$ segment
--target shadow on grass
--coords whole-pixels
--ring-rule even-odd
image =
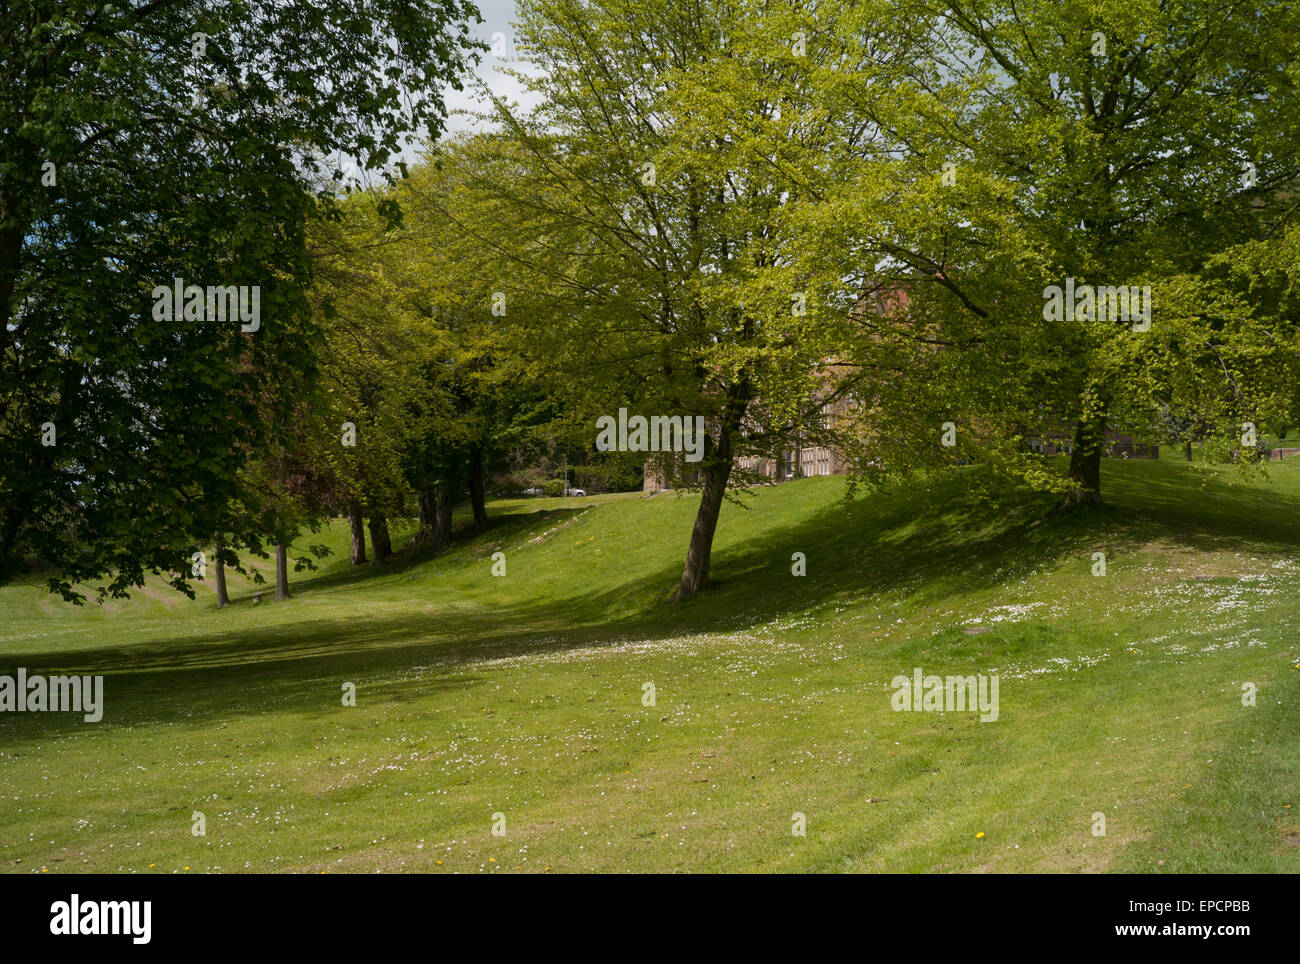
[[[1276,471],[1272,482],[1247,485],[1236,482],[1226,469],[1207,473],[1185,463],[1157,464],[1146,471],[1135,473],[1133,465],[1116,465],[1104,481],[1108,501],[1126,517],[1137,535],[1159,537],[1184,542],[1193,548],[1234,549],[1249,546],[1256,550],[1292,551],[1300,546],[1300,487],[1295,484],[1291,467]]]
[[[333,589],[343,585],[364,584],[375,578],[389,578],[420,569],[443,556],[458,552],[469,552],[486,556],[486,549],[499,540],[522,537],[537,529],[570,519],[583,511],[581,507],[558,509],[546,509],[489,516],[486,526],[481,529],[475,527],[471,518],[455,520],[461,524],[453,526],[453,545],[438,550],[426,544],[410,543],[406,532],[413,533],[416,527],[411,520],[403,520],[403,540],[408,541],[381,564],[372,562],[354,567],[344,560],[296,582],[298,591]]]
[[[161,642],[77,651],[75,664],[38,665],[29,655],[21,660],[31,673],[63,670],[111,674],[108,689],[126,710],[113,719],[124,724],[256,710],[239,693],[276,688],[278,708],[306,710],[337,698],[338,681],[416,671],[431,683],[455,668],[483,660],[610,644],[624,638],[659,639],[686,631],[739,630],[784,613],[804,610],[847,593],[879,592],[931,577],[961,553],[976,553],[982,564],[957,566],[962,582],[971,587],[1011,577],[992,563],[1025,542],[1008,524],[976,537],[960,524],[978,510],[973,504],[934,513],[924,525],[909,516],[917,499],[909,495],[824,507],[793,526],[766,532],[720,553],[715,564],[721,584],[695,601],[674,606],[652,603],[628,609],[628,601],[660,598],[678,575],[676,562],[592,596],[532,600],[497,612],[410,612],[375,618],[312,618],[306,610],[293,622],[190,635]],[[538,518],[507,519],[459,548],[492,543],[502,534],[516,535],[572,514],[566,510]],[[802,579],[791,577],[783,546],[803,546],[827,575]],[[937,497],[951,504],[960,493],[949,485]],[[3,653],[0,666],[16,665],[20,657]],[[339,584],[327,578],[312,580],[312,588]],[[316,684],[322,677],[335,681],[328,688]]]
[[[612,644],[631,638],[654,641],[687,632],[732,632],[829,604],[864,602],[872,596],[971,592],[996,587],[1091,548],[1100,540],[1164,538],[1202,549],[1294,550],[1300,543],[1300,524],[1275,524],[1276,514],[1295,511],[1295,500],[1282,491],[1249,489],[1251,518],[1240,518],[1242,489],[1216,479],[1144,466],[1140,487],[1129,465],[1112,474],[1112,508],[1048,517],[1049,500],[1023,492],[989,495],[966,470],[855,502],[824,505],[795,523],[720,547],[714,558],[715,587],[688,603],[662,603],[681,570],[676,560],[592,594],[531,599],[496,611],[407,612],[370,618],[338,617],[315,619],[305,607],[294,622],[184,635],[159,643],[76,651],[74,664],[9,653],[0,654],[0,668],[25,665],[30,673],[68,671],[111,674],[105,686],[113,725],[204,719],[277,709],[326,713],[338,705],[341,682],[380,678],[391,696],[396,676],[425,691],[468,687],[479,679],[466,671],[480,660],[518,657]],[[484,553],[503,537],[516,538],[582,511],[568,508],[498,517],[485,532],[472,533],[453,550]],[[85,726],[75,714],[14,714],[0,724],[10,738],[39,739]],[[326,589],[438,563],[411,551],[371,573],[325,574],[303,582],[303,588]],[[789,557],[795,550],[806,553],[808,576],[792,576]]]

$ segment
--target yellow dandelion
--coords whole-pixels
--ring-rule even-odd
[[[977,832],[976,836],[976,840],[985,837],[985,833],[981,831],[982,832]]]

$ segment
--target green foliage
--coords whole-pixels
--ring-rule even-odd
[[[1159,435],[1172,418],[1199,439],[1225,421],[1284,419],[1295,402],[1282,388],[1297,356],[1294,326],[1229,277],[1234,261],[1286,223],[1300,161],[1295,148],[1300,116],[1291,76],[1297,53],[1296,8],[1272,3],[1267,17],[1212,0],[1172,5],[1150,0],[1099,3],[873,4],[825,23],[825,43],[852,52],[873,37],[880,53],[866,69],[823,79],[825,105],[845,99],[871,131],[863,146],[841,142],[829,167],[854,173],[832,181],[805,212],[803,257],[832,279],[823,297],[859,306],[857,342],[846,356],[860,371],[861,421],[852,448],[863,475],[884,478],[912,466],[979,458],[1049,488],[1060,485],[1023,443],[1055,434],[1100,439],[1105,428]],[[1044,293],[1069,278],[1088,285],[1151,285],[1154,308],[1149,332],[1111,318],[1044,320]],[[955,451],[936,444],[942,422],[959,425]]]
[[[513,321],[525,309],[515,301],[505,316],[492,315],[493,281],[509,269],[471,225],[483,206],[457,176],[463,148],[451,143],[441,148],[433,163],[417,165],[406,179],[376,196],[355,195],[340,205],[339,218],[317,224],[315,301],[327,341],[322,352],[324,405],[314,414],[312,462],[337,507],[354,500],[373,512],[401,513],[436,489],[463,490],[478,465],[486,473],[508,453],[530,443],[532,426],[544,419],[549,406],[537,359],[528,353]],[[340,445],[343,423],[356,425],[356,445]],[[400,209],[400,220],[388,215]]]
[[[101,594],[120,595],[150,571],[175,573],[173,586],[186,590],[189,550],[233,520],[227,508],[254,453],[271,447],[311,381],[316,340],[303,290],[309,276],[304,230],[314,197],[344,153],[377,170],[399,150],[401,137],[425,127],[437,131],[444,108],[440,85],[464,67],[470,49],[464,21],[475,9],[459,0],[412,6],[402,0],[365,0],[345,6],[233,1],[213,4],[23,1],[0,11],[0,410],[0,583],[30,554],[55,567],[51,585],[68,595],[72,583],[104,576]],[[157,322],[151,292],[176,278],[189,284],[261,286],[260,329],[242,334],[237,323]],[[56,426],[57,445],[41,445],[42,424]]]
[[[641,454],[590,455],[596,418],[618,411],[705,416],[710,436],[703,463],[668,462],[678,484],[704,486],[684,594],[704,586],[715,510],[725,490],[755,478],[747,459],[777,459],[796,444],[836,444],[851,457],[857,483],[881,484],[970,462],[1060,496],[1099,496],[1088,466],[1110,430],[1197,447],[1199,456],[1257,465],[1240,436],[1300,418],[1296,191],[1300,12],[1278,1],[1251,15],[1222,0],[987,3],[711,0],[685,8],[668,0],[525,0],[519,11],[520,82],[538,103],[528,112],[491,98],[486,132],[441,141],[442,90],[473,58],[464,0],[421,5],[368,0],[344,10],[234,1],[213,6],[18,3],[0,15],[9,35],[0,166],[0,496],[0,581],[28,554],[53,564],[55,589],[103,576],[110,596],[162,571],[183,591],[187,552],[220,531],[232,561],[349,506],[392,517],[428,508],[491,470],[571,456],[588,478],[635,486]],[[173,278],[262,286],[262,330],[152,322],[148,292]],[[1151,287],[1151,328],[1105,317],[1053,320],[1043,309],[1047,290],[1066,284]],[[422,127],[431,138],[426,157],[374,192],[333,195],[345,156],[382,171]],[[1068,467],[1030,451],[1042,439],[1078,446]],[[58,428],[58,446],[40,445],[40,425]],[[54,163],[58,183],[41,184],[42,161]]]
[[[543,100],[538,110],[525,118],[496,103],[496,115],[526,176],[502,180],[493,166],[470,173],[472,186],[502,209],[500,243],[513,266],[510,282],[530,304],[545,293],[543,309],[526,321],[533,346],[566,378],[566,398],[575,432],[594,439],[594,419],[624,406],[640,412],[700,414],[732,431],[745,419],[753,429],[734,441],[739,455],[771,451],[806,422],[842,317],[813,303],[806,312],[793,310],[793,299],[808,286],[791,264],[799,239],[787,223],[786,210],[804,196],[827,146],[840,137],[844,117],[826,118],[805,78],[810,68],[791,52],[789,30],[802,22],[793,6],[769,5],[764,18],[750,18],[732,4],[706,4],[689,16],[668,2],[566,2],[523,4],[519,45],[536,71],[526,81]]]

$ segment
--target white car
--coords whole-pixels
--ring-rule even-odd
[[[571,488],[566,490],[566,496],[586,497],[586,493],[585,490],[578,488]]]

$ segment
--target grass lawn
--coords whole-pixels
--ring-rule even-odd
[[[976,495],[976,469],[846,504],[843,479],[820,478],[761,488],[724,510],[713,558],[714,587],[695,602],[669,605],[698,497],[634,494],[492,503],[493,526],[442,554],[351,571],[342,525],[320,536],[336,550],[317,573],[295,579],[291,601],[253,604],[248,583],[231,579],[234,606],[218,611],[206,586],[194,602],[153,584],[129,601],[74,608],[44,594],[35,578],[0,589],[0,671],[105,673],[105,718],[92,725],[76,714],[0,713],[0,869],[10,872],[743,871],[1300,871],[1300,700],[1300,458],[1274,465],[1266,483],[1176,461],[1103,463],[1107,509],[1050,517],[1040,497]],[[1000,717],[892,711],[890,679],[920,666],[928,674],[999,674]],[[806,554],[807,576],[791,575],[792,553]],[[356,684],[356,707],[341,705],[344,683]],[[1245,682],[1257,686],[1257,706],[1242,706]],[[493,552],[505,552],[506,575],[492,575]],[[1091,574],[1096,551],[1107,553],[1106,575]],[[794,813],[806,815],[806,837],[791,834]],[[206,836],[191,833],[194,812],[205,815]],[[1095,812],[1106,814],[1106,835],[1093,836]],[[643,705],[644,684],[654,684],[655,706]]]

